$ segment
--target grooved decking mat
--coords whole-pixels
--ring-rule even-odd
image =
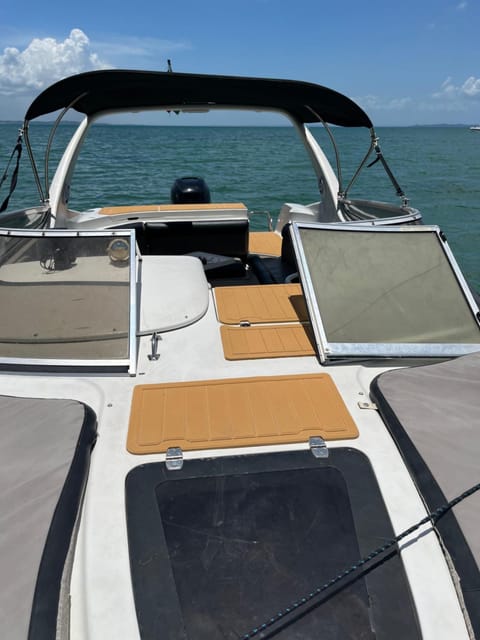
[[[275,284],[268,285],[218,287],[214,289],[218,318],[220,322],[227,324],[239,324],[246,321],[253,323],[299,322],[309,320],[302,291],[300,284]]]
[[[292,324],[258,325],[246,327],[241,327],[222,325],[220,330],[224,355],[227,360],[255,359],[264,358],[311,356],[315,355],[312,337],[310,325]]]
[[[246,210],[245,204],[240,203],[184,203],[180,205],[172,204],[142,205],[116,206],[104,207],[99,209],[98,213],[104,215],[112,215],[134,213],[153,213],[187,211],[205,211],[222,209],[225,210]]]
[[[252,254],[259,254],[275,256],[281,256],[281,251],[282,239],[280,235],[274,232],[249,232],[249,252]]]
[[[333,381],[328,374],[307,374],[303,375],[229,379],[136,386],[134,390],[127,442],[127,450],[134,454],[163,453],[170,447],[180,447],[184,450],[196,450],[306,442],[310,436],[320,436],[327,440],[353,438],[358,437],[358,431]]]

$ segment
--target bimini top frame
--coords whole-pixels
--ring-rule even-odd
[[[320,118],[327,123],[348,127],[373,127],[366,113],[349,98],[331,89],[311,83],[289,80],[147,71],[119,70],[103,70],[79,74],[63,79],[49,87],[36,98],[27,110],[25,117],[26,122],[61,109],[70,107],[81,113],[90,116],[103,112],[182,106],[193,108],[224,108],[232,107],[283,111],[299,122],[318,122]]]
[[[45,203],[49,201],[49,186],[48,169],[50,148],[56,129],[66,112],[72,109],[91,118],[108,113],[154,109],[179,110],[247,109],[281,112],[295,122],[297,126],[315,122],[322,123],[328,129],[328,124],[350,127],[365,127],[370,129],[372,140],[376,138],[371,121],[365,112],[353,101],[342,94],[323,86],[305,82],[288,80],[148,71],[122,70],[103,70],[79,74],[63,79],[44,90],[32,103],[26,113],[22,129],[41,201]],[[30,120],[56,112],[61,111],[50,133],[46,151],[44,187],[40,178],[28,135]],[[340,163],[337,150],[334,144],[338,173],[340,177]]]
[[[248,109],[280,112],[290,118],[298,127],[311,123],[323,123],[330,137],[336,158],[339,197],[343,200],[374,149],[382,163],[404,205],[409,203],[391,172],[381,152],[373,125],[367,114],[353,100],[338,92],[317,84],[291,80],[149,71],[123,70],[103,70],[79,74],[63,79],[46,89],[35,99],[26,112],[24,124],[25,141],[42,202],[49,201],[48,157],[52,139],[58,124],[67,110],[72,109],[90,118],[107,113],[155,109],[178,110]],[[371,143],[364,159],[347,187],[343,187],[339,154],[328,124],[346,127],[364,127],[370,130]],[[45,159],[45,189],[42,186],[28,138],[28,125],[31,120],[61,110],[51,133]]]

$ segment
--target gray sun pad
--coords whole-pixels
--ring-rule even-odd
[[[447,500],[451,500],[480,481],[480,352],[432,365],[393,370],[380,375],[372,384],[372,396],[400,449],[429,510],[434,510]],[[438,529],[458,572],[465,599],[476,630],[480,630],[480,498],[480,490],[453,508],[454,520],[450,514],[438,522]]]
[[[87,409],[82,403],[70,400],[49,400],[0,396],[0,572],[2,583],[0,594],[0,629],[7,630],[9,640],[25,640],[28,636],[32,606],[35,597],[40,605],[43,626],[47,617],[55,622],[57,603],[45,615],[47,600],[60,584],[62,564],[57,572],[49,565],[49,552],[44,548],[49,537],[56,566],[63,551],[68,548],[76,516],[76,504],[80,499],[86,472],[85,456],[87,460],[95,437],[95,429],[91,423],[86,431]],[[41,592],[39,599],[34,593],[39,582],[40,563],[49,589]],[[68,505],[65,513],[60,504],[62,488]],[[55,513],[56,524],[51,522]]]

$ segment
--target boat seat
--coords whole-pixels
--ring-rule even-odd
[[[62,626],[61,601],[69,595],[63,593],[64,584],[68,584],[71,565],[69,550],[75,532],[89,465],[90,455],[96,436],[96,418],[94,412],[84,404],[71,400],[41,399],[0,396],[0,574],[2,578],[2,589],[0,593],[0,627],[3,631],[3,637],[14,640],[56,639],[57,626]]]
[[[480,482],[479,460],[480,456],[480,353],[473,353],[450,361],[429,365],[394,370],[383,373],[374,380],[371,387],[371,395],[400,450],[428,510],[432,511]],[[459,577],[464,599],[476,637],[480,637],[480,512],[480,492],[476,492],[438,520],[436,527]]]
[[[291,225],[288,224],[283,227],[281,236],[276,233],[264,233],[250,234],[250,248],[249,263],[251,267],[258,279],[262,284],[277,284],[288,282],[292,276],[298,272],[298,268],[291,238],[290,229]]]
[[[293,246],[291,234],[291,224],[288,224],[283,227],[281,234],[282,236],[281,253],[282,261],[288,265],[294,271],[298,271],[297,261],[295,253]]]
[[[220,220],[190,221],[144,222],[142,229],[137,231],[137,241],[142,254],[169,255],[181,255],[196,252],[203,252],[241,258],[245,262],[248,254],[248,236],[249,228],[248,219],[243,220]]]

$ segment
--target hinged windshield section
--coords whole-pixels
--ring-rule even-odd
[[[480,332],[478,308],[439,227],[416,226],[402,227],[372,227],[294,224],[293,238],[308,307],[322,361],[338,357],[412,357],[453,356],[480,350]]]
[[[134,372],[135,356],[136,311],[135,306],[135,244],[132,231],[111,232],[15,231],[0,230],[0,364],[87,366],[98,366],[128,368],[130,373]]]

